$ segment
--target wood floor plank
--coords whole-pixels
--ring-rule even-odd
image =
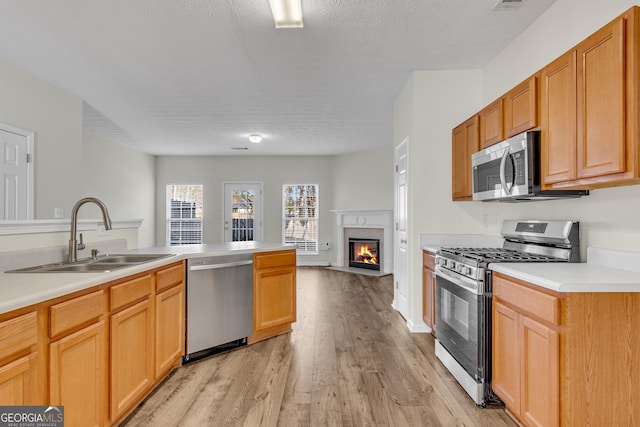
[[[431,334],[410,334],[405,320],[391,306],[393,299],[393,276],[376,277],[359,275],[314,267],[300,267],[297,274],[297,320],[291,333],[185,365],[169,377],[123,424],[127,426],[267,426],[319,426],[331,425],[347,427],[374,426],[489,426],[512,427],[516,425],[502,408],[479,409],[435,357],[434,340]]]

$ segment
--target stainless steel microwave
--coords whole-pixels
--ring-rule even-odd
[[[472,155],[472,176],[473,200],[514,202],[559,199],[560,198],[575,198],[590,194],[588,190],[541,190],[540,143],[540,131],[527,131],[488,147]]]

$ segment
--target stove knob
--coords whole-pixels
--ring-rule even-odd
[[[473,275],[474,271],[472,267],[467,267],[466,271],[466,275],[471,277]]]

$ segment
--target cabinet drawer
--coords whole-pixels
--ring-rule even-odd
[[[287,251],[268,253],[259,253],[254,256],[255,269],[261,269],[277,267],[284,266],[296,266],[296,254],[294,250],[291,251]]]
[[[423,267],[425,267],[433,271],[435,270],[435,255],[427,251],[423,251]]]
[[[157,292],[180,283],[184,280],[184,274],[183,263],[157,272]]]
[[[560,325],[560,298],[547,294],[519,284],[497,274],[493,275],[493,296],[505,302],[523,310],[538,318],[556,325]]]
[[[95,292],[85,295],[51,306],[50,311],[50,336],[52,337],[94,319],[96,319],[105,312],[105,297],[104,290],[100,290]]]
[[[37,343],[37,316],[35,311],[1,322],[0,323],[0,360],[12,354],[17,353],[26,349]]]
[[[110,302],[111,310],[115,310],[143,298],[152,293],[152,277],[149,275],[128,281],[110,288]]]

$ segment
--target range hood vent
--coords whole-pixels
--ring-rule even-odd
[[[522,4],[523,4],[525,0],[499,0],[493,8],[492,10],[497,11],[510,11],[519,9]]]

